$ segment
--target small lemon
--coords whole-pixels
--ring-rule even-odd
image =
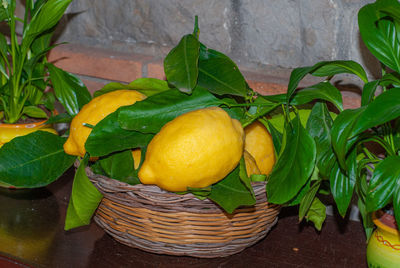
[[[244,156],[246,171],[247,175],[250,176],[254,174],[261,174],[261,173],[257,165],[255,160],[252,155],[245,150],[244,151],[243,156]]]
[[[259,169],[262,174],[268,175],[271,171],[275,162],[275,156],[273,143],[272,138],[270,134],[263,124],[258,121],[256,121],[251,124],[245,128],[245,149],[254,158]]]
[[[164,125],[160,132],[156,134],[149,144],[146,152],[145,159],[139,171],[139,178],[143,184],[153,184],[157,185],[161,188],[170,191],[185,191],[188,187],[195,188],[201,188],[206,187],[215,183],[222,179],[232,171],[238,164],[243,153],[244,139],[244,132],[240,122],[232,118],[222,109],[218,107],[210,107],[189,112],[179,116],[173,120]]]
[[[82,124],[86,123],[95,126],[100,121],[113,112],[122,106],[131,105],[146,98],[146,96],[134,90],[117,90],[99,96],[93,99],[88,103],[82,107],[81,111],[75,116],[71,123],[69,136],[64,146],[64,150],[67,154],[80,156],[83,157],[87,151],[84,146],[86,141],[92,130],[92,129]]]

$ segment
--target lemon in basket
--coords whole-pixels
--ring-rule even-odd
[[[258,168],[262,174],[268,175],[271,171],[275,162],[275,155],[273,143],[272,138],[270,134],[263,124],[258,121],[255,121],[244,129],[245,133],[245,150],[254,158]]]
[[[82,107],[81,111],[75,116],[71,123],[70,134],[64,146],[64,149],[67,154],[79,156],[83,157],[86,152],[84,145],[92,129],[84,125],[86,123],[94,126],[108,115],[115,111],[122,106],[131,105],[146,98],[146,96],[135,90],[117,90],[99,96],[94,98],[88,103]]]
[[[244,131],[239,121],[233,119],[222,109],[218,107],[210,107],[189,112],[177,117],[163,126],[159,133],[157,133],[151,141],[148,146],[143,164],[139,171],[139,178],[143,184],[154,184],[168,191],[185,191],[188,187],[195,188],[202,188],[213,184],[224,178],[228,174],[236,167],[243,153],[244,139]]]

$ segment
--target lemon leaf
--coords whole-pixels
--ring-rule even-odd
[[[67,230],[81,226],[88,225],[103,196],[97,189],[90,181],[85,172],[86,163],[85,158],[80,164],[76,172],[73,183],[71,196],[70,198],[66,216],[65,225],[64,229]]]
[[[256,202],[254,195],[242,181],[239,176],[239,169],[240,171],[239,164],[226,178],[216,184],[212,186],[211,192],[208,198],[216,203],[228,213],[233,213],[236,208],[240,206],[250,206],[255,204]]]

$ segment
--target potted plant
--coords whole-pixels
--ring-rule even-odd
[[[91,97],[87,89],[77,77],[55,66],[47,61],[46,55],[54,46],[51,42],[56,26],[72,0],[25,1],[24,18],[18,18],[15,14],[16,0],[6,0],[1,2],[0,9],[0,19],[8,28],[9,41],[4,34],[0,34],[0,164],[0,184],[7,187],[28,188],[43,186],[55,180],[73,163],[74,159],[63,152],[62,146],[64,139],[58,136],[56,131],[52,129],[50,124],[62,121],[67,122],[75,115],[84,104],[90,101]],[[56,100],[62,104],[66,112],[59,115],[55,109]],[[22,27],[22,34],[17,32]]]

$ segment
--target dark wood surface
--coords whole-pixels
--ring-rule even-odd
[[[115,241],[94,223],[88,226],[78,228],[67,232],[62,229],[72,184],[73,170],[69,170],[61,179],[46,188],[28,191],[18,191],[2,190],[0,197],[1,207],[0,215],[0,267],[95,267],[239,267],[367,267],[365,253],[366,249],[365,238],[362,228],[361,223],[329,216],[321,232],[317,232],[311,225],[299,224],[294,209],[287,209],[282,210],[277,224],[263,240],[242,252],[229,257],[210,259],[201,259],[189,257],[179,257],[151,254],[121,244]]]

